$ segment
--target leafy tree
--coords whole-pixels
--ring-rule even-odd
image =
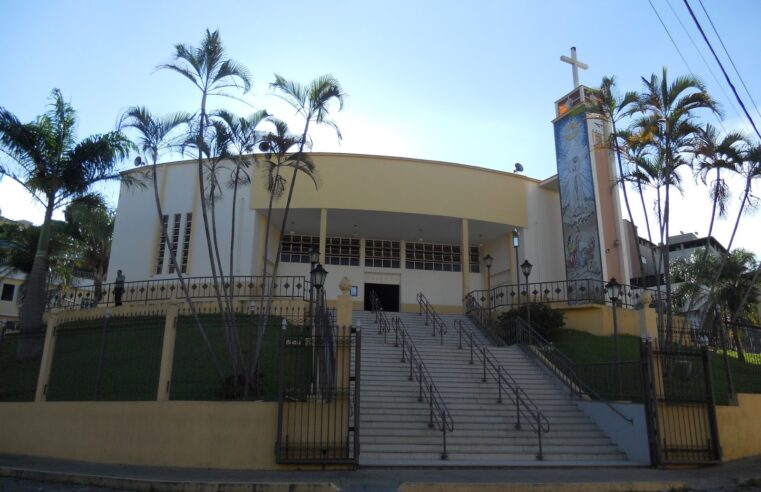
[[[10,164],[0,164],[0,176],[6,176],[22,185],[44,207],[45,212],[32,269],[27,280],[26,294],[21,311],[21,330],[43,329],[42,319],[45,303],[45,289],[48,270],[52,215],[55,210],[68,204],[72,199],[86,195],[93,184],[105,180],[119,178],[115,171],[116,166],[128,153],[132,143],[118,131],[88,137],[80,142],[76,141],[76,113],[70,104],[66,103],[59,89],[54,89],[51,94],[50,109],[34,121],[23,124],[12,112],[0,107],[0,150],[11,158]],[[21,357],[34,355],[39,347],[29,345],[19,349]]]

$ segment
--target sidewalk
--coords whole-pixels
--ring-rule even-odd
[[[99,464],[11,455],[0,455],[0,476],[26,480],[66,483],[123,490],[200,492],[211,491],[281,491],[295,492],[362,491],[447,492],[504,491],[628,491],[693,489],[698,490],[733,490],[739,486],[744,491],[761,490],[761,457],[738,461],[723,465],[698,469],[660,470],[649,468],[513,468],[451,469],[369,468],[343,472],[325,471],[242,471],[166,468]]]

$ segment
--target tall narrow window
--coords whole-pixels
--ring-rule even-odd
[[[179,236],[182,215],[179,213],[174,214],[174,221],[172,231],[172,238],[170,246],[171,252],[170,262],[169,273],[175,273],[175,263],[177,260],[177,255]],[[174,263],[172,260],[174,257]]]
[[[185,227],[183,235],[182,257],[181,264],[181,273],[187,273],[187,268],[189,253],[189,248],[192,230],[192,213],[187,213],[186,216]]]
[[[2,289],[2,293],[0,296],[0,300],[5,301],[13,301],[14,297],[15,289],[15,284],[3,284]]]
[[[475,247],[470,247],[469,256],[470,273],[480,273],[480,260],[479,249],[476,245]]]
[[[167,215],[163,215],[162,220],[161,234],[157,257],[155,273],[160,275],[163,271],[164,259],[164,255],[167,237],[167,233],[169,216]]]

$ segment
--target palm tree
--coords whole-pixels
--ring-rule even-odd
[[[102,299],[102,285],[106,275],[109,261],[114,224],[114,214],[106,205],[102,195],[91,195],[83,199],[76,200],[67,206],[64,212],[67,233],[74,243],[75,260],[78,267],[92,274],[94,285],[94,299],[96,303]]]
[[[213,280],[213,284],[216,300],[226,326],[228,351],[232,372],[237,382],[237,375],[242,374],[239,352],[232,345],[233,341],[229,333],[232,328],[228,326],[228,319],[220,290],[218,270],[215,260],[214,245],[211,234],[206,194],[204,190],[205,183],[204,166],[204,149],[206,145],[207,131],[210,121],[207,111],[207,99],[211,96],[233,96],[226,91],[233,88],[247,92],[251,86],[251,78],[247,69],[227,57],[218,31],[211,32],[207,29],[199,48],[181,44],[176,44],[173,63],[162,64],[158,68],[173,71],[188,79],[201,92],[200,110],[196,118],[195,129],[193,137],[197,151],[197,167],[201,208],[208,254]]]
[[[50,226],[53,212],[78,197],[85,195],[93,184],[104,180],[115,179],[119,177],[115,172],[116,165],[127,156],[131,147],[131,142],[118,131],[91,136],[77,143],[75,130],[77,119],[75,110],[66,102],[58,88],[51,92],[50,110],[31,123],[23,123],[10,111],[0,107],[0,148],[13,160],[10,165],[0,164],[0,176],[6,176],[19,183],[39,202],[44,206],[45,213],[33,267],[27,282],[27,290],[21,311],[21,329],[25,331],[43,328],[42,319],[45,301],[45,288],[48,269]],[[31,356],[36,352],[31,348],[25,355]]]
[[[661,78],[653,73],[649,79],[643,78],[644,90],[640,95],[637,111],[641,116],[635,124],[651,137],[648,143],[656,156],[664,192],[659,224],[660,234],[663,245],[661,250],[667,300],[670,300],[671,292],[670,258],[668,241],[671,209],[671,192],[673,187],[679,184],[679,168],[689,167],[691,163],[687,156],[700,129],[694,121],[695,114],[698,110],[705,109],[718,114],[718,106],[708,93],[701,81],[692,76],[680,76],[669,82],[667,70],[664,66]],[[671,333],[673,325],[672,309],[667,309],[667,332]]]
[[[173,243],[163,220],[163,209],[160,199],[158,184],[157,164],[161,154],[180,144],[178,130],[189,123],[191,115],[187,113],[179,112],[160,117],[154,115],[145,107],[134,106],[129,108],[121,114],[118,128],[131,129],[137,132],[136,145],[144,155],[151,159],[148,164],[139,156],[135,158],[135,166],[150,165],[148,173],[151,180],[158,222],[162,229],[161,233],[166,240],[169,251],[169,258],[172,269],[177,275],[181,290],[190,309],[202,339],[210,354],[214,366],[220,378],[224,377],[223,372],[202,323],[196,307],[192,299],[181,269],[178,265],[176,255],[178,246]]]
[[[275,73],[275,81],[270,84],[278,96],[290,104],[304,120],[304,128],[298,143],[298,150],[292,157],[293,162],[300,163],[305,161],[304,152],[308,145],[309,139],[309,129],[312,124],[319,125],[326,125],[334,129],[341,140],[341,133],[336,123],[330,119],[330,107],[333,102],[338,103],[338,111],[342,110],[346,95],[337,79],[330,75],[324,75],[313,80],[307,85],[288,80]],[[267,280],[268,270],[267,257],[265,256],[263,268],[266,301],[265,314],[262,320],[262,327],[257,334],[257,340],[253,362],[255,368],[257,363],[261,343],[267,323],[272,304],[274,283],[279,266],[282,244],[282,240],[278,245],[271,281]],[[303,169],[301,165],[294,165],[280,231],[285,231],[296,181],[299,171]]]

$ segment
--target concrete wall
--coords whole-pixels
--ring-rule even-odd
[[[274,450],[277,425],[277,403],[252,402],[78,402],[0,403],[0,452],[103,463],[200,468],[244,469],[276,469]]]
[[[723,451],[723,460],[733,460],[757,455],[761,455],[761,394],[738,394],[738,406],[716,406],[720,441]]]
[[[563,307],[558,308],[565,313],[566,328],[585,332],[599,336],[608,336],[613,334],[613,314],[611,306],[595,305],[590,305]],[[618,323],[619,334],[637,336],[648,335],[654,338],[657,336],[657,318],[655,310],[651,308],[635,309],[629,309],[617,308],[616,312]]]
[[[613,403],[611,405],[632,421],[631,423],[624,419],[604,403],[589,401],[578,401],[578,405],[619,448],[630,460],[646,464],[651,463],[644,404],[635,404]]]

